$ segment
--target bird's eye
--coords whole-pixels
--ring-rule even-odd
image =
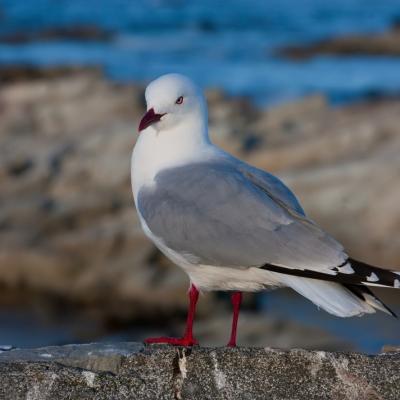
[[[183,96],[181,96],[176,100],[176,104],[182,104],[183,102]]]

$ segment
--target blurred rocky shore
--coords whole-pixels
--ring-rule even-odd
[[[98,69],[66,68],[41,69],[9,66],[0,70],[0,234],[0,303],[15,295],[30,299],[30,294],[51,299],[54,304],[68,304],[80,310],[87,309],[97,316],[112,321],[136,321],[142,324],[152,324],[164,319],[182,322],[186,304],[187,278],[180,270],[165,259],[143,235],[134,209],[130,184],[130,157],[137,135],[138,121],[144,110],[143,85],[123,85],[108,81]],[[400,266],[400,122],[400,99],[382,99],[332,108],[323,96],[316,95],[269,109],[258,108],[245,98],[230,98],[217,88],[206,92],[210,108],[210,126],[212,139],[226,150],[251,163],[279,175],[297,194],[309,215],[342,242],[355,258],[389,267]],[[207,294],[200,303],[199,316],[204,318],[212,307],[213,318],[199,335],[212,342],[216,340],[210,332],[225,330],[230,320],[218,317],[226,305]],[[274,345],[284,347],[305,346],[309,328],[292,326],[297,335]],[[249,311],[242,321],[255,321],[262,338],[269,329],[276,333],[277,325],[258,319]],[[320,347],[335,347],[335,339],[320,333]],[[250,330],[244,342],[255,344],[258,340]],[[225,328],[214,329],[223,323]]]

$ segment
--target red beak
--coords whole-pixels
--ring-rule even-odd
[[[140,132],[148,127],[153,124],[159,121],[164,114],[159,114],[155,113],[153,108],[150,108],[142,118],[140,122],[138,130]]]

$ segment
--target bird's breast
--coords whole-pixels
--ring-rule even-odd
[[[176,131],[158,132],[149,127],[140,134],[133,150],[131,164],[131,176],[133,192],[136,203],[137,194],[142,187],[155,185],[155,179],[158,173],[167,169],[186,165],[194,162],[208,159],[214,157],[217,149],[207,141],[199,142],[188,140],[188,133],[183,131]]]

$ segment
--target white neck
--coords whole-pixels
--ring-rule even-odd
[[[203,160],[210,156],[213,152],[214,146],[210,143],[208,135],[207,123],[204,118],[199,118],[196,114],[192,118],[188,119],[172,129],[157,131],[151,127],[148,128],[140,134],[137,141],[132,155],[131,172],[132,184],[135,201],[137,197],[138,192],[143,185],[150,185],[154,184],[154,179],[157,173],[163,169],[178,166],[184,165],[190,162]]]

